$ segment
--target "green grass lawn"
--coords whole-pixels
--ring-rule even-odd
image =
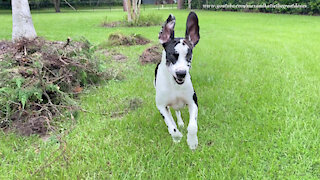
[[[58,158],[61,151],[54,135],[48,141],[44,142],[36,136],[28,137],[21,137],[17,135],[0,133],[0,179],[24,179],[28,178],[49,179],[204,179],[320,179],[320,173],[320,43],[320,17],[287,15],[223,12],[197,11],[200,23],[200,41],[194,50],[193,67],[191,71],[193,83],[198,96],[199,109],[198,124],[199,148],[193,152],[189,150],[186,140],[186,127],[180,131],[185,135],[179,144],[174,144],[165,124],[155,105],[155,91],[153,87],[154,71],[155,65],[140,66],[138,57],[147,46],[112,47],[130,58],[126,63],[109,64],[126,77],[123,81],[112,80],[97,88],[89,88],[79,102],[83,108],[94,113],[81,113],[74,128],[64,139],[67,143],[65,155],[68,159]],[[84,36],[95,44],[103,43],[111,32],[118,31],[128,34],[134,33],[142,34],[156,43],[160,27],[116,28],[106,29],[98,26],[104,19],[121,20],[125,14],[120,11],[100,11],[93,12],[68,12],[57,14],[40,11],[33,13],[33,20],[38,35],[50,40],[66,40],[69,35],[74,39]],[[147,10],[142,12],[161,14],[164,19],[172,12],[177,20],[175,31],[176,36],[183,36],[185,31],[185,23],[188,12],[173,10]],[[0,39],[11,39],[11,14],[0,14]],[[129,111],[125,116],[111,117],[100,113],[120,112],[129,107],[130,101],[140,99],[143,103],[138,109]],[[188,113],[186,109],[182,111],[184,121],[188,124]],[[39,169],[38,173],[31,175]]]

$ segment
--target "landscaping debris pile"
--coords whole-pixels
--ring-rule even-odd
[[[52,124],[61,117],[68,120],[68,117],[73,117],[74,110],[78,109],[77,104],[74,98],[82,91],[83,87],[91,84],[95,84],[103,80],[110,79],[111,75],[106,69],[106,65],[99,61],[94,55],[94,51],[90,43],[84,39],[80,41],[71,41],[69,37],[66,42],[53,41],[49,41],[39,38],[30,41],[25,39],[15,43],[4,41],[0,41],[0,128],[5,129],[11,129],[10,126],[21,134],[26,135],[37,134],[44,135],[53,128]]]
[[[161,61],[162,55],[162,51],[163,49],[161,45],[154,45],[154,46],[147,48],[140,57],[139,59],[142,64],[155,63],[159,63]]]
[[[135,45],[144,45],[150,43],[150,40],[147,39],[138,34],[133,34],[128,36],[118,32],[116,33],[110,34],[108,40],[109,45],[115,46],[122,45],[128,46]]]

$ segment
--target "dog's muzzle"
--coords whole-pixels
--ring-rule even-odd
[[[183,71],[177,71],[176,74],[177,77],[174,77],[174,78],[178,85],[179,84],[180,85],[184,83],[186,74],[186,71],[182,70]]]

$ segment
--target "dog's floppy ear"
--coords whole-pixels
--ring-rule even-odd
[[[193,46],[194,47],[198,42],[200,38],[199,29],[200,29],[198,23],[198,18],[195,12],[190,12],[187,19],[186,27],[186,31],[185,38],[190,41]]]
[[[174,39],[174,31],[175,21],[175,17],[171,14],[170,14],[166,21],[162,27],[162,28],[159,34],[159,37],[158,37],[161,44],[163,44],[171,40],[172,39]]]

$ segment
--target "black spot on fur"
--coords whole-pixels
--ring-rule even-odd
[[[174,129],[174,132],[176,132],[176,129]]]
[[[155,70],[155,85],[156,83],[156,79],[157,75],[158,67],[160,63],[158,63]]]
[[[187,62],[191,62],[192,60],[192,49],[190,48],[189,47],[186,57]]]
[[[165,118],[161,112],[160,113],[164,120],[164,118]]]
[[[193,97],[193,99],[196,105],[198,106],[198,104],[196,92],[194,92]]]

